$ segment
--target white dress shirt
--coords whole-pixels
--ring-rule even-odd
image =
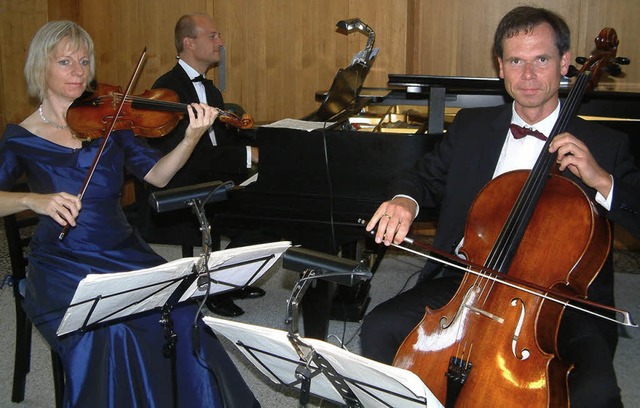
[[[206,93],[204,85],[201,81],[195,81],[197,82],[192,82],[201,103],[208,104]],[[178,59],[178,62],[185,71],[191,80],[201,75],[204,76],[198,72],[184,61],[182,59]],[[251,158],[251,147],[246,145],[246,167],[250,169],[252,165]],[[217,146],[217,140],[215,134],[214,128],[212,125],[209,129],[209,136],[213,146]]]

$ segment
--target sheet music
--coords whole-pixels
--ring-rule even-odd
[[[211,253],[208,264],[212,282],[209,293],[214,294],[223,292],[247,285],[251,285],[273,266],[285,250],[292,246],[290,241],[281,241],[223,250]],[[206,287],[199,288],[195,281],[185,292],[179,301],[183,301],[191,297],[201,297],[206,293]]]
[[[60,336],[81,329],[92,324],[105,322],[164,306],[181,283],[189,277],[194,277],[203,258],[199,257],[190,257],[180,259],[151,268],[133,271],[102,274],[89,274],[81,281],[56,333]],[[277,242],[241,247],[219,251],[211,253],[208,264],[211,282],[209,293],[218,293],[252,284],[271,268],[285,250],[292,245],[289,241]],[[179,302],[195,297],[204,296],[207,286],[199,288],[196,279],[182,295]]]
[[[286,118],[286,119],[279,120],[270,124],[262,125],[261,127],[285,128],[289,129],[302,130],[309,132],[318,129],[322,129],[331,126],[336,122],[319,122],[299,120],[297,119]]]
[[[257,181],[258,179],[258,172],[257,172],[248,178],[239,185],[239,186],[244,187]]]
[[[156,267],[146,269],[126,272],[87,275],[79,284],[71,303],[57,331],[58,337],[82,328],[88,315],[92,318],[86,324],[102,321],[108,317],[108,321],[162,306],[181,282],[181,278],[191,274],[198,258],[193,257],[176,260]],[[97,301],[100,307],[95,307]]]
[[[349,387],[365,407],[387,407],[391,406],[414,407],[442,407],[442,405],[416,374],[409,371],[377,362],[352,353],[321,340],[302,337],[303,342],[311,346],[319,354],[326,359],[339,375],[345,378]],[[290,386],[296,382],[295,369],[301,362],[285,331],[206,316],[204,320],[214,331],[226,337],[237,346],[242,353],[264,374],[273,382]],[[311,393],[322,398],[341,404],[346,403],[325,375],[317,375],[311,379]]]

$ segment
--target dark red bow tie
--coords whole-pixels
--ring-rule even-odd
[[[524,127],[511,123],[509,127],[515,139],[520,139],[526,136],[530,135],[535,137],[543,141],[547,141],[547,137],[539,131]]]

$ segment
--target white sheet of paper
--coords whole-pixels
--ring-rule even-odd
[[[238,286],[251,285],[273,266],[279,258],[292,244],[288,241],[282,241],[228,249],[211,253],[208,264],[211,278],[215,280],[217,284],[212,283],[209,293],[213,294],[231,290]],[[180,301],[193,297],[205,296],[206,288],[199,288],[195,281],[185,292]]]
[[[261,127],[285,128],[290,129],[309,131],[326,128],[334,124],[336,122],[321,122],[307,121],[296,119],[286,118],[277,121],[270,124],[261,125]]]
[[[409,371],[377,362],[352,353],[321,340],[306,338],[302,338],[303,342],[311,346],[319,354],[324,357],[337,373],[347,379],[347,383],[364,407],[386,407],[391,406],[414,407],[443,407],[417,375]],[[273,382],[289,385],[296,381],[295,368],[299,365],[300,359],[285,331],[206,316],[204,320],[215,332],[226,337],[237,346],[242,353],[263,373]],[[346,403],[325,375],[318,375],[311,379],[311,393],[339,404]]]
[[[87,275],[80,283],[57,331],[58,336],[78,330],[95,323],[99,323],[135,314],[163,306],[187,276],[195,274],[200,257],[189,257],[170,262],[151,268],[134,271]],[[220,284],[211,283],[210,293],[217,293],[230,290],[237,286],[252,284],[271,268],[285,250],[291,246],[291,242],[283,241],[229,249],[211,253],[209,260],[209,276]],[[206,292],[206,287],[198,288],[196,279],[191,286],[184,292],[179,300],[180,303],[192,297],[203,296]]]
[[[189,275],[198,258],[192,257],[177,260],[152,268],[127,272],[103,274],[90,274],[80,281],[71,303],[57,331],[58,336],[80,329],[85,325],[85,320],[90,313],[90,319],[86,321],[86,325],[101,321],[106,318],[110,320],[149,310],[163,305],[181,282],[180,278]],[[92,312],[96,299],[98,303]]]

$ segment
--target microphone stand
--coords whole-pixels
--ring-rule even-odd
[[[287,300],[287,317],[285,322],[289,327],[288,334],[288,338],[301,360],[295,371],[295,377],[301,382],[301,388],[299,402],[299,407],[305,407],[309,403],[311,379],[312,375],[309,365],[313,356],[313,349],[301,340],[298,334],[299,306],[302,299],[310,284],[311,280],[305,278],[314,274],[314,270],[308,270],[302,273],[302,279],[298,280],[292,291],[291,297]]]
[[[173,403],[174,407],[178,408],[178,402],[177,365],[176,344],[178,340],[177,334],[173,329],[173,322],[170,313],[173,308],[178,302],[184,291],[188,289],[195,278],[197,282],[198,287],[207,287],[206,291],[202,304],[206,301],[209,291],[210,282],[208,271],[208,263],[210,256],[212,244],[211,229],[205,213],[204,205],[199,198],[195,198],[188,201],[188,206],[192,207],[198,219],[202,236],[202,253],[197,263],[193,268],[194,278],[184,280],[181,284],[161,308],[161,317],[160,322],[163,329],[163,334],[166,341],[163,347],[163,354],[165,358],[171,359],[173,396]],[[198,354],[197,344],[199,344],[197,326],[196,320],[194,319],[193,333],[194,347],[194,354]]]
[[[204,204],[202,204],[200,200],[196,198],[189,201],[189,206],[191,206],[199,221],[202,239],[202,252],[197,267],[197,275],[198,273],[197,282],[199,287],[210,286],[210,281],[208,273],[208,263],[210,256],[213,243],[211,232],[211,228],[205,213]],[[207,299],[209,291],[207,290],[204,301]]]
[[[347,403],[345,406],[349,408],[358,408],[362,406],[356,395],[350,390],[345,380],[341,377],[324,357],[316,352],[312,346],[304,342],[298,333],[299,306],[302,299],[309,286],[313,280],[322,276],[315,268],[309,268],[302,272],[302,277],[297,282],[287,303],[287,316],[285,323],[289,326],[288,333],[288,338],[299,357],[300,361],[295,371],[295,376],[300,382],[300,389],[299,406],[303,408],[307,406],[310,397],[311,379],[322,372],[324,372],[329,380],[342,397]],[[311,366],[313,362],[316,367]]]

